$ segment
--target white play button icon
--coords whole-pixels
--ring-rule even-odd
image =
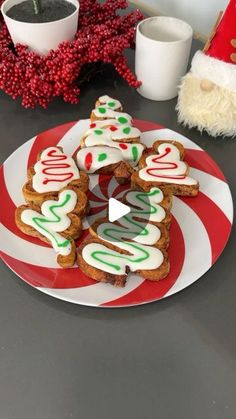
[[[131,210],[128,206],[113,198],[110,198],[109,200],[109,204],[108,213],[109,221],[112,222],[116,221],[120,218],[128,214]]]
[[[140,228],[132,228],[132,217],[136,214],[138,219],[139,208],[141,212],[142,205],[134,204],[130,203],[126,200],[126,188],[124,188],[123,197],[115,182],[114,185],[115,189],[111,188],[114,182],[109,183],[107,176],[99,178],[99,184],[96,182],[93,188],[90,189],[89,195],[91,210],[87,217],[88,224],[92,229],[93,231],[97,231],[98,221],[100,218],[105,219],[110,223],[119,222],[129,230],[129,239],[132,240],[141,235]],[[111,234],[109,241],[114,242],[115,246],[117,242],[117,235],[115,232],[114,237]],[[142,220],[143,230],[149,221],[148,217]],[[148,198],[142,203],[151,208],[151,203]],[[125,222],[124,216],[129,217],[131,222]],[[120,193],[117,197],[116,193]],[[137,202],[135,199],[133,203]]]

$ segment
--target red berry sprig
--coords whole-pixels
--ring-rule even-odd
[[[61,43],[56,51],[51,51],[44,57],[28,50],[27,46],[17,45],[14,49],[8,31],[4,22],[0,22],[0,89],[15,99],[22,97],[22,105],[27,108],[33,108],[37,105],[46,108],[53,98],[61,96],[67,103],[78,104],[80,91],[78,84],[81,72],[85,65],[100,62],[113,64],[118,73],[125,79],[130,86],[137,88],[141,84],[129,68],[124,53],[125,48],[134,48],[135,26],[138,21],[143,19],[142,13],[138,10],[121,16],[117,13],[118,9],[125,9],[128,5],[126,0],[107,0],[102,5],[96,0],[80,0],[80,14],[78,30],[74,41]],[[0,0],[1,5],[4,0]]]

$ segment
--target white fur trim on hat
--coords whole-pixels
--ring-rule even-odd
[[[236,91],[236,65],[234,64],[228,63],[212,57],[207,55],[201,51],[197,51],[192,61],[191,71],[195,76],[200,78],[209,80],[216,84],[216,85],[221,86],[232,91]]]

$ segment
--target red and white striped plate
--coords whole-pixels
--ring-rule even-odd
[[[198,198],[174,198],[173,213],[173,222],[170,233],[171,237],[171,244],[169,250],[171,270],[167,278],[157,283],[146,281],[135,275],[130,275],[126,288],[118,289],[108,284],[97,283],[83,274],[78,267],[64,270],[57,265],[54,251],[50,247],[36,239],[26,236],[17,229],[14,220],[14,212],[16,207],[24,202],[22,191],[22,186],[26,180],[27,168],[33,164],[39,151],[48,146],[59,145],[63,147],[65,152],[71,154],[78,146],[80,138],[89,125],[89,119],[65,124],[38,135],[25,143],[12,154],[1,167],[0,174],[1,201],[0,212],[0,254],[5,263],[21,278],[32,286],[47,294],[66,301],[91,306],[114,307],[132,306],[151,302],[177,293],[194,282],[207,272],[220,256],[228,240],[232,226],[233,214],[233,207],[231,195],[228,185],[222,172],[209,155],[193,142],[177,133],[153,123],[139,120],[135,120],[135,124],[143,133],[142,142],[149,146],[157,139],[175,139],[183,143],[186,149],[186,160],[192,168],[191,175],[200,181],[200,192]],[[102,214],[106,207],[109,196],[118,197],[124,189],[117,184],[114,178],[110,178],[105,189],[102,187],[98,196],[90,194],[90,202],[92,210],[92,217]],[[91,178],[91,189],[102,179],[94,174]]]

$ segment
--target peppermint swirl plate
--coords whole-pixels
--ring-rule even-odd
[[[78,147],[80,138],[89,126],[91,120],[82,120],[59,126],[38,135],[25,143],[14,152],[5,162],[0,169],[1,205],[0,209],[1,233],[0,254],[5,263],[24,281],[41,291],[54,297],[70,302],[89,306],[112,307],[133,306],[155,301],[172,295],[186,288],[205,274],[217,260],[225,247],[231,232],[233,216],[233,205],[230,190],[224,175],[217,165],[208,154],[192,141],[175,132],[150,122],[139,120],[134,120],[134,125],[142,131],[141,141],[149,147],[158,139],[173,139],[181,142],[186,150],[186,160],[191,167],[190,176],[198,180],[200,184],[200,192],[197,198],[179,198],[175,197],[172,211],[173,220],[170,232],[171,241],[169,251],[171,269],[167,278],[158,282],[151,282],[143,279],[134,274],[130,274],[125,288],[116,288],[109,284],[99,283],[84,275],[77,266],[69,269],[62,269],[57,265],[54,250],[40,241],[25,235],[17,229],[14,219],[15,208],[25,202],[22,193],[22,187],[27,178],[27,168],[35,163],[37,154],[46,147],[58,145],[63,147],[65,153],[72,154]],[[114,178],[110,177],[105,188],[102,176],[92,175],[90,179],[90,190],[97,184],[103,186],[96,189],[98,195],[90,194],[91,217],[102,217],[106,211],[109,197],[118,198],[128,188],[119,186]],[[88,221],[84,225],[84,238],[87,234]],[[18,175],[14,176],[16,167]]]

